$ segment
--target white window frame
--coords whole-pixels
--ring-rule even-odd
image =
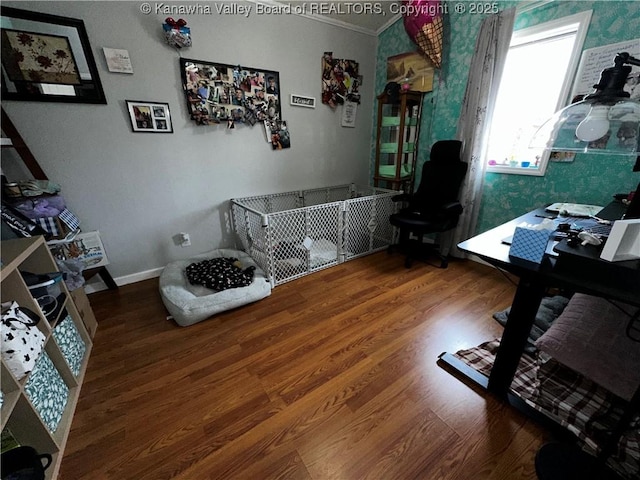
[[[585,39],[592,15],[592,9],[583,12],[553,20],[534,26],[514,31],[509,48],[541,40],[549,37],[576,32],[575,42],[555,110],[556,112],[568,104],[571,90],[577,68],[579,64]],[[543,150],[541,156],[538,169],[497,165],[486,165],[486,172],[538,176],[544,176],[549,160],[551,151]],[[485,162],[488,161],[485,154]]]

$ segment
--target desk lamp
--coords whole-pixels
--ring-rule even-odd
[[[530,148],[606,155],[627,156],[635,162],[634,171],[640,171],[639,141],[640,137],[640,103],[623,90],[631,69],[631,65],[640,66],[640,61],[625,52],[616,55],[613,66],[602,71],[598,84],[594,85],[595,91],[576,102],[559,111],[536,132],[530,144]],[[550,443],[543,446],[536,456],[536,471],[540,480],[592,479],[602,480],[617,477],[605,468],[606,459],[615,451],[617,441],[630,421],[633,410],[640,404],[640,388],[638,388],[627,410],[601,451],[597,459],[588,455],[577,448],[559,443]],[[640,184],[627,211],[629,218],[632,211],[640,218]]]
[[[630,98],[630,94],[623,89],[633,65],[640,66],[640,61],[625,52],[616,55],[613,66],[602,71],[598,84],[594,85],[595,91],[581,100],[566,107],[555,114],[539,128],[530,143],[530,148],[543,148],[549,150],[611,155],[637,156],[639,148],[640,124],[640,102]]]

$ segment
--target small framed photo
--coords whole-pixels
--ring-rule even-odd
[[[316,100],[314,97],[310,97],[294,94],[290,94],[290,104],[293,106],[297,106],[311,108],[315,108],[315,104]]]
[[[164,133],[172,133],[173,131],[168,103],[161,103],[155,102],[126,100],[127,108],[129,115],[133,132]]]

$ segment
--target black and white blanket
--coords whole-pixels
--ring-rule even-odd
[[[249,266],[243,270],[241,267],[237,258],[230,257],[226,258],[215,258],[206,260],[191,264],[186,267],[186,275],[190,284],[195,285],[201,285],[205,287],[216,291],[249,286],[253,281],[255,266]]]

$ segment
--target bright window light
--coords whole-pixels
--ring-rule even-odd
[[[581,24],[588,26],[590,11],[585,23],[574,16],[514,32],[505,65],[492,117],[486,159],[487,171],[533,175],[544,175],[549,153],[529,148],[531,140],[540,126],[568,102],[569,90],[582,48]]]

